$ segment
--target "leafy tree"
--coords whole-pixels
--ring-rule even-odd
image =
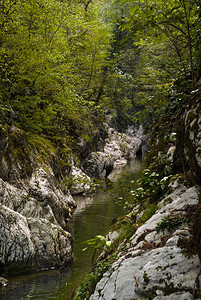
[[[15,0],[3,0],[0,6],[0,29],[0,80],[1,84],[0,93],[0,100],[2,104],[7,104],[13,107],[18,113],[17,122],[26,130],[40,133],[43,132],[49,135],[62,134],[62,132],[68,132],[76,135],[76,130],[88,130],[91,122],[96,111],[90,102],[93,98],[109,47],[111,35],[110,26],[104,23],[99,13],[101,2],[94,5],[88,5],[88,8],[79,1],[40,0],[36,1],[28,0],[19,1]]]
[[[138,116],[142,122],[144,118],[151,118],[159,113],[158,108],[162,108],[167,101],[173,85],[180,78],[185,78],[183,81],[191,79],[191,86],[189,90],[193,89],[198,81],[200,76],[200,56],[197,54],[200,53],[200,10],[199,1],[181,0],[172,0],[168,2],[163,0],[159,1],[151,0],[145,1],[123,0],[118,2],[123,13],[119,28],[124,32],[126,32],[127,40],[130,39],[137,55],[135,67],[135,72],[131,74],[133,78],[133,91],[134,97],[133,101],[138,103],[145,107],[145,112],[139,111]]]

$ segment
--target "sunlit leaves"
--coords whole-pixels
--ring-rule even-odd
[[[38,123],[37,128],[46,128],[52,124],[57,128],[55,120],[58,116],[58,123],[67,126],[73,118],[83,122],[84,118],[89,116],[87,103],[82,102],[84,96],[87,101],[95,100],[89,95],[94,95],[108,53],[111,36],[110,26],[105,23],[99,13],[101,3],[91,4],[86,11],[84,6],[80,1],[38,0],[25,0],[19,1],[5,0],[0,7],[0,28],[0,80],[1,84],[0,93],[2,103],[7,103],[19,111],[19,116],[24,126],[31,130],[34,120]]]

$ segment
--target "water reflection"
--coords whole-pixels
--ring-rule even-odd
[[[108,177],[111,181],[116,181],[121,177],[125,176],[132,177],[132,180],[138,179],[141,174],[142,166],[141,160],[137,159],[129,161],[126,165],[121,165],[115,168],[112,172]]]
[[[68,299],[77,285],[78,285],[87,274],[91,267],[92,248],[85,252],[81,250],[86,246],[84,242],[98,234],[105,235],[108,231],[112,220],[123,214],[123,208],[117,205],[107,193],[99,191],[93,195],[82,196],[76,197],[77,204],[77,208],[74,213],[73,217],[68,229],[74,237],[74,247],[73,251],[75,256],[75,261],[72,267],[65,269],[48,271],[30,275],[16,277],[9,279],[10,284],[0,291],[0,299],[5,300],[47,299]],[[118,180],[121,176],[128,177],[128,180],[134,180],[138,179],[141,173],[141,164],[139,160],[134,160],[125,166],[120,166],[114,170],[109,176],[110,180],[114,181]]]

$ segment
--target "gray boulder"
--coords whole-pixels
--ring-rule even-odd
[[[83,167],[87,175],[91,177],[94,177],[102,179],[107,177],[110,174],[113,169],[114,163],[110,155],[103,152],[92,152],[83,163]]]
[[[114,169],[112,168],[122,164],[126,164],[129,159],[135,158],[141,144],[141,139],[138,137],[131,137],[125,134],[117,132],[114,128],[108,128],[108,138],[106,139],[106,143],[103,151],[93,152],[89,154],[83,162],[83,167],[85,171],[88,176],[102,179],[108,176],[112,171]]]
[[[0,259],[1,273],[6,274],[16,274],[25,273],[62,266],[68,264],[72,259],[72,239],[70,234],[65,231],[59,226],[55,225],[44,219],[27,218],[3,205],[0,205],[0,222],[1,226],[0,235]]]

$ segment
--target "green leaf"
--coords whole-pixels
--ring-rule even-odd
[[[89,248],[87,247],[82,249],[83,252],[87,250]]]
[[[137,11],[139,9],[135,6],[134,6],[130,8],[129,12],[132,17]]]

